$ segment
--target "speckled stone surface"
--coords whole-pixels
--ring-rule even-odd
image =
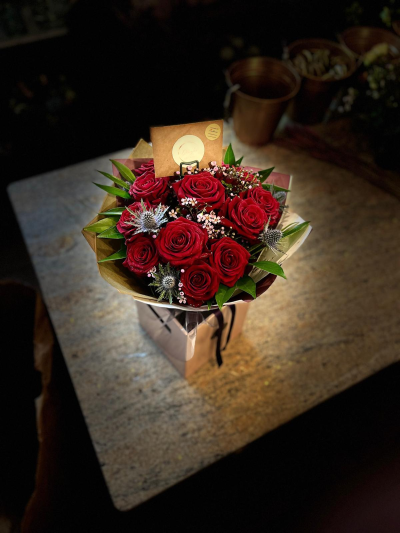
[[[113,290],[98,274],[94,255],[80,232],[82,227],[96,214],[104,193],[92,185],[93,180],[107,183],[94,169],[108,170],[108,156],[12,184],[9,192],[41,285],[42,290],[112,498],[118,510],[128,510],[391,363],[400,359],[400,320],[399,305],[400,267],[400,206],[398,200],[361,179],[332,165],[315,160],[301,152],[293,153],[273,145],[258,149],[245,146],[232,139],[235,152],[244,156],[247,164],[265,168],[275,165],[277,171],[294,175],[291,208],[313,224],[314,230],[302,248],[284,265],[288,280],[278,279],[267,293],[251,305],[243,334],[224,354],[224,365],[219,369],[213,359],[187,381],[183,379],[138,326],[134,300]],[[117,158],[129,155],[128,149],[111,155]],[[226,142],[231,140],[230,128],[225,127]]]

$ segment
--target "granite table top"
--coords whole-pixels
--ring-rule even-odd
[[[397,199],[346,170],[272,144],[258,149],[240,144],[226,125],[225,142],[232,142],[236,154],[245,156],[245,164],[266,168],[274,165],[277,171],[294,175],[290,208],[312,223],[314,229],[304,246],[284,265],[288,280],[278,279],[265,295],[251,304],[243,334],[224,354],[224,365],[219,369],[213,359],[188,380],[183,379],[138,324],[134,300],[117,292],[98,275],[94,256],[80,230],[97,212],[105,193],[92,185],[92,181],[107,182],[94,169],[108,170],[108,158],[128,157],[129,149],[15,183],[9,187],[9,193],[30,254],[106,481],[115,506],[120,510],[130,509],[334,395],[400,359],[400,320],[399,305],[400,267],[400,205]]]

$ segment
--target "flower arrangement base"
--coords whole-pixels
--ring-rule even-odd
[[[198,320],[195,316],[201,314],[194,312],[182,312],[175,316],[171,309],[154,305],[150,305],[136,301],[138,312],[139,323],[183,377],[188,378],[211,358],[218,358],[219,352],[224,350],[241,332],[246,318],[249,303],[243,302],[238,302],[234,305],[225,305],[220,312],[201,313],[203,321],[194,328],[190,329],[190,315],[194,315],[193,320]],[[221,313],[218,321],[217,313]]]

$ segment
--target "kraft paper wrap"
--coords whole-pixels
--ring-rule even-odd
[[[164,302],[158,302],[146,285],[147,277],[143,282],[126,268],[122,266],[122,260],[97,263],[100,275],[108,283],[120,292],[131,296],[136,300],[153,305],[183,310],[205,311],[209,308],[205,306],[197,308]],[[287,239],[285,253],[276,255],[269,250],[265,251],[259,259],[273,261],[281,264],[298,250],[313,229],[309,225],[306,229],[295,234]],[[95,233],[83,229],[82,233],[94,252],[97,261],[101,260],[118,251],[121,246],[121,240],[105,239],[98,239]],[[126,160],[119,160],[132,169],[137,168],[143,163],[152,158],[152,147],[141,139]],[[256,269],[249,274],[257,282],[257,297],[270,287],[276,277],[263,271]],[[291,176],[272,172],[267,181],[288,189],[291,189]],[[302,218],[295,213],[285,210],[278,227],[282,228],[292,222],[303,222]],[[98,212],[102,212],[117,206],[118,202],[115,196],[107,194]],[[226,305],[230,305],[242,300],[247,301],[252,298],[239,290]],[[98,215],[86,225],[90,225],[105,217]],[[113,167],[113,175],[118,175],[117,169]],[[271,282],[263,281],[268,275]],[[255,167],[244,167],[248,169],[259,170]],[[215,304],[212,309],[218,309]]]

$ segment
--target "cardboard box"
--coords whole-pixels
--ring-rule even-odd
[[[218,338],[220,332],[220,351],[224,350],[228,345],[234,339],[241,333],[248,310],[249,303],[243,302],[238,302],[234,305],[225,305],[221,311],[222,315],[220,322],[216,317],[215,312],[202,313],[205,318],[196,328],[191,329],[190,320],[196,320],[195,313],[189,312],[188,320],[185,320],[185,311],[176,315],[173,310],[162,306],[151,305],[136,301],[139,322],[143,329],[149,334],[160,349],[185,379],[190,376],[211,358],[217,358]]]

